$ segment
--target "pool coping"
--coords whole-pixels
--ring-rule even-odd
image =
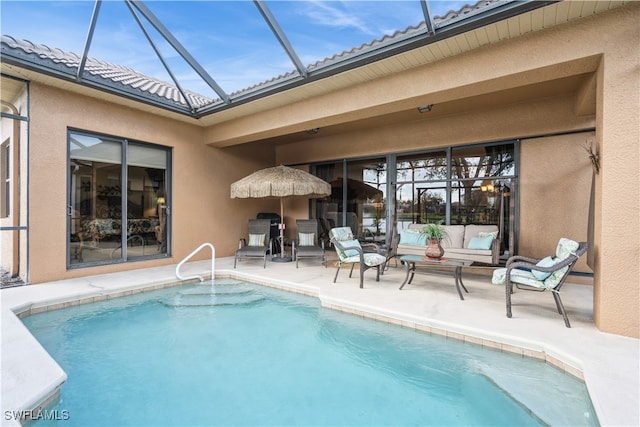
[[[66,374],[33,337],[19,319],[36,313],[105,300],[163,288],[197,282],[197,280],[178,281],[170,268],[159,268],[157,274],[145,275],[143,279],[131,281],[133,271],[22,287],[15,291],[3,290],[0,294],[2,305],[2,397],[3,425],[21,425],[16,419],[7,419],[7,411],[25,411],[29,414],[44,407],[56,397],[67,378]],[[255,273],[230,269],[217,269],[215,278],[228,278],[247,281],[318,298],[323,307],[398,325],[403,327],[443,336],[546,361],[560,369],[585,381],[601,425],[631,425],[632,415],[628,409],[625,414],[620,415],[618,408],[608,408],[609,403],[599,398],[605,394],[600,376],[591,374],[590,364],[585,365],[581,358],[548,343],[433,319],[426,318],[330,294],[317,286],[266,277],[259,271]],[[209,274],[207,263],[196,262],[191,265],[203,276]],[[121,285],[118,276],[127,277],[129,285]],[[630,340],[638,348],[638,340],[619,336],[622,341]]]

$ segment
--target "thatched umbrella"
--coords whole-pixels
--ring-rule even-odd
[[[284,255],[284,214],[283,201],[284,197],[297,196],[306,196],[310,198],[326,197],[332,193],[330,184],[315,176],[301,170],[280,165],[280,166],[263,169],[255,172],[242,179],[231,184],[231,198],[253,198],[280,197],[281,223],[280,230],[281,252],[281,261],[288,260]]]

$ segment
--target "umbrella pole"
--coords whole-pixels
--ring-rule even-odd
[[[284,258],[284,212],[283,203],[283,199],[281,196],[280,201],[281,220],[280,227],[280,238],[281,254],[281,258],[285,259]]]
[[[281,251],[280,256],[274,256],[271,261],[278,262],[291,262],[293,258],[285,256],[284,245],[284,214],[283,199],[281,196],[280,201],[280,209],[281,221],[279,225],[280,233],[280,241]]]

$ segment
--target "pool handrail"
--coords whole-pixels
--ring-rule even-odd
[[[182,265],[202,249],[207,246],[211,248],[212,253],[211,260],[211,279],[214,280],[215,262],[215,247],[210,243],[203,243],[186,257],[177,265],[175,274],[178,279],[183,280],[188,280],[197,278],[201,282],[205,281],[203,277],[199,275],[186,276],[182,276],[179,271]]]

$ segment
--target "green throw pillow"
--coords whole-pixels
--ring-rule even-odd
[[[550,267],[556,264],[556,262],[551,256],[547,256],[538,262],[536,265],[542,267]],[[549,272],[543,272],[532,269],[531,271],[534,276],[535,276],[537,280],[542,281],[543,281],[552,274]]]
[[[491,246],[494,239],[491,234],[484,237],[475,237],[471,238],[470,243],[469,241],[468,249],[483,250],[487,250],[491,249]]]
[[[265,238],[265,234],[249,234],[249,239],[248,246],[264,246]]]

